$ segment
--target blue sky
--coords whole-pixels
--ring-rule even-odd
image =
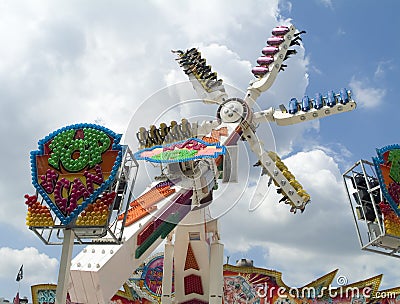
[[[336,268],[352,282],[378,274],[384,273],[383,288],[399,286],[400,278],[394,266],[395,259],[363,252],[359,248],[350,208],[345,196],[341,173],[360,158],[370,159],[375,154],[375,148],[398,142],[396,134],[399,67],[399,43],[397,37],[399,1],[324,0],[292,1],[192,1],[146,2],[114,1],[112,5],[106,1],[41,1],[34,4],[22,1],[0,2],[0,99],[2,114],[0,133],[4,139],[0,162],[2,170],[0,177],[0,245],[0,297],[13,298],[19,286],[15,280],[20,265],[24,263],[24,278],[21,282],[21,295],[30,296],[30,284],[55,282],[61,248],[44,246],[25,225],[26,209],[23,196],[34,191],[30,184],[29,151],[37,149],[37,141],[60,127],[79,122],[100,123],[118,133],[125,133],[132,118],[149,125],[156,117],[158,103],[152,104],[150,116],[142,115],[138,106],[156,91],[186,79],[171,55],[170,49],[198,47],[226,83],[244,91],[252,77],[250,70],[275,25],[291,22],[300,30],[306,30],[299,53],[287,61],[288,69],[279,75],[273,87],[259,98],[258,103],[262,109],[288,102],[291,97],[301,98],[305,94],[326,93],[329,89],[351,88],[358,106],[355,111],[309,123],[287,127],[271,126],[278,150],[313,199],[304,214],[293,216],[286,206],[276,204],[276,196],[273,190],[255,213],[246,211],[254,189],[252,183],[245,185],[248,189],[237,205],[221,217],[221,235],[231,262],[242,257],[254,258],[255,265],[283,272],[283,279],[288,285],[301,286]],[[205,107],[212,113],[215,109],[200,105],[184,113],[188,119],[194,117]],[[250,168],[250,181],[257,181],[259,171]]]
[[[397,54],[399,43],[396,39],[391,39],[389,34],[396,24],[395,12],[398,4],[396,1],[383,1],[381,5],[374,1],[355,1],[320,1],[293,1],[290,15],[297,27],[305,27],[308,31],[304,44],[311,58],[310,81],[307,91],[311,93],[320,90],[328,90],[330,86],[336,87],[342,83],[357,85],[369,98],[364,106],[359,108],[357,112],[353,113],[354,125],[350,127],[341,128],[341,120],[345,117],[339,117],[326,122],[325,129],[335,128],[335,132],[325,132],[323,138],[327,141],[340,141],[355,155],[368,158],[375,148],[397,140],[394,130],[396,119],[396,112],[389,110],[396,108],[397,91],[395,85],[398,73]],[[355,140],[360,134],[361,130],[367,130],[366,135],[373,140]]]

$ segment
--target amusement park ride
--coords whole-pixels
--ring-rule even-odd
[[[373,162],[365,160],[360,160],[343,174],[345,184],[356,226],[357,232],[361,247],[364,250],[400,258],[400,211],[399,207],[400,199],[400,145],[390,145],[381,149],[377,149],[378,156],[373,158]]]
[[[353,110],[356,106],[348,90],[342,89],[338,94],[331,91],[325,96],[317,93],[314,99],[305,96],[299,101],[292,97],[287,109],[284,105],[257,112],[253,110],[259,95],[271,87],[278,73],[287,66],[282,62],[297,52],[289,47],[299,45],[301,31],[297,32],[294,25],[276,27],[257,61],[259,65],[251,70],[255,76],[243,98],[228,96],[222,81],[206,62],[197,49],[173,51],[177,61],[189,78],[195,90],[204,103],[218,106],[215,120],[198,123],[182,119],[181,124],[173,120],[169,126],[162,122],[159,127],[140,128],[137,134],[140,149],[134,154],[128,146],[119,144],[121,136],[101,126],[90,124],[77,124],[57,130],[39,142],[39,149],[31,154],[32,180],[37,192],[34,196],[25,195],[28,208],[27,225],[47,244],[63,244],[56,303],[65,303],[67,289],[73,303],[107,303],[138,267],[164,242],[163,280],[159,290],[162,303],[223,303],[223,245],[220,238],[217,219],[212,218],[209,208],[213,201],[213,192],[218,189],[218,182],[229,183],[238,180],[237,145],[238,140],[245,141],[258,159],[257,164],[275,185],[291,212],[303,211],[310,200],[309,196],[275,152],[265,151],[256,134],[259,123],[274,122],[280,125],[290,125]],[[162,168],[162,175],[149,185],[142,194],[134,199],[132,193],[137,177],[139,160],[146,160]],[[71,262],[72,244],[88,244]],[[376,182],[368,183],[370,176],[363,175],[367,181],[367,193],[375,198]],[[364,210],[363,215],[371,227],[382,228],[381,216],[376,224]],[[358,188],[358,174],[350,178]],[[379,211],[373,203],[375,214]]]

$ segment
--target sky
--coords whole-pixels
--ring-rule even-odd
[[[60,127],[82,122],[100,124],[124,136],[124,141],[137,150],[137,144],[132,135],[140,124],[146,126],[156,121],[187,118],[191,121],[213,115],[217,108],[200,103],[163,112],[165,105],[196,97],[188,88],[185,77],[169,50],[197,47],[219,75],[239,97],[253,78],[251,70],[274,26],[292,23],[300,30],[307,30],[297,54],[287,61],[288,68],[279,74],[273,86],[258,99],[258,106],[263,109],[288,103],[291,97],[301,98],[305,94],[324,93],[344,87],[352,90],[354,99],[358,105],[355,111],[311,122],[285,127],[261,125],[258,133],[268,147],[273,146],[312,197],[312,202],[303,214],[290,214],[287,206],[277,204],[278,197],[273,189],[267,190],[267,181],[259,178],[260,172],[251,166],[256,160],[242,143],[240,147],[240,193],[230,193],[229,188],[223,188],[215,200],[223,205],[213,210],[220,218],[221,236],[231,263],[242,257],[253,259],[255,266],[281,271],[286,285],[301,286],[337,268],[351,283],[384,273],[381,289],[400,285],[396,259],[360,250],[350,207],[347,200],[341,174],[359,159],[371,159],[377,148],[396,143],[397,98],[400,93],[399,45],[395,30],[400,25],[396,13],[400,8],[399,1],[342,0],[194,1],[62,1],[16,1],[0,1],[0,100],[1,108],[0,133],[3,139],[0,161],[0,257],[0,296],[12,300],[18,289],[15,279],[20,267],[24,263],[24,277],[20,284],[20,295],[30,297],[30,285],[56,282],[61,247],[44,245],[25,225],[26,209],[23,195],[34,193],[30,178],[29,152],[37,149],[37,141]],[[139,193],[152,177],[151,172],[144,172],[137,185]],[[249,207],[261,194],[262,200],[254,212],[249,212]],[[235,204],[224,205],[230,195]],[[178,100],[163,100],[172,96]],[[74,255],[83,248],[76,247]]]

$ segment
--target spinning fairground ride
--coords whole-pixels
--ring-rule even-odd
[[[290,48],[300,44],[302,32],[298,32],[293,25],[275,27],[252,72],[255,77],[242,97],[229,97],[223,83],[196,48],[173,51],[179,64],[188,77],[200,99],[218,107],[214,119],[201,122],[190,122],[186,119],[139,129],[136,134],[140,147],[134,154],[127,145],[120,144],[121,136],[104,127],[92,124],[77,124],[60,129],[39,141],[39,149],[31,153],[32,180],[37,195],[25,195],[28,208],[27,224],[45,244],[63,244],[57,288],[54,294],[56,303],[63,303],[67,300],[74,303],[108,303],[110,299],[138,303],[154,302],[171,303],[264,303],[281,300],[277,287],[289,288],[281,281],[280,273],[245,265],[223,265],[223,245],[219,235],[218,219],[211,216],[210,207],[220,184],[238,182],[238,140],[245,141],[257,160],[255,166],[261,166],[262,174],[270,177],[269,186],[273,182],[283,202],[290,205],[290,212],[303,211],[311,198],[276,153],[265,149],[255,132],[261,123],[274,122],[280,125],[290,125],[354,110],[356,105],[347,89],[341,89],[338,93],[316,94],[314,98],[291,99],[288,106],[280,105],[278,109],[255,111],[257,98],[272,86],[278,73],[287,66],[282,63],[297,51]],[[138,174],[139,161],[147,161],[162,171],[139,196],[134,197],[133,190]],[[372,288],[371,300],[379,287],[380,276],[354,284],[361,288]],[[336,271],[307,285],[320,288],[330,285]],[[320,294],[323,300],[352,302],[354,298],[339,293],[336,298],[328,294]],[[74,243],[87,245],[71,262],[71,256]],[[164,241],[164,252],[161,258],[153,256],[154,252]],[[40,289],[32,287],[33,294]]]

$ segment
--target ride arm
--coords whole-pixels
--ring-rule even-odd
[[[268,152],[263,149],[263,145],[258,139],[254,132],[250,127],[243,130],[242,138],[248,142],[251,149],[256,155],[259,160],[256,164],[257,166],[261,166],[264,173],[268,174],[273,181],[276,187],[278,187],[278,192],[283,196],[280,202],[282,201],[292,206],[291,212],[296,212],[296,209],[300,209],[303,213],[306,204],[310,202],[310,196],[302,187],[275,152],[270,151]]]
[[[253,73],[257,77],[254,81],[250,82],[250,87],[249,85],[244,101],[251,107],[252,107],[262,92],[264,92],[270,88],[274,82],[279,72],[283,70],[283,62],[288,59],[289,55],[297,52],[293,50],[289,50],[290,45],[291,46],[295,44],[293,42],[297,40],[302,32],[296,33],[296,28],[292,25],[286,27],[287,31],[285,34],[278,37],[274,36],[270,38],[280,38],[281,42],[278,44],[269,43],[269,46],[265,47],[262,52],[265,56],[273,59],[269,64],[261,64],[261,66],[253,68]],[[263,69],[266,72],[262,74],[256,74],[255,68]]]
[[[202,57],[200,52],[195,48],[184,51],[179,50],[177,51],[171,51],[179,56],[176,59],[191,82],[194,89],[200,98],[203,99],[204,103],[213,104],[221,104],[227,97],[222,79],[218,79],[217,73],[212,71],[211,66],[206,64],[206,60]]]
[[[320,100],[317,106],[317,98],[309,99],[310,108],[303,107],[301,103],[297,103],[296,105],[292,105],[292,110],[287,110],[282,104],[279,110],[272,107],[266,110],[253,113],[252,122],[256,124],[266,122],[274,122],[281,126],[290,125],[299,123],[315,119],[331,116],[335,114],[352,111],[356,108],[356,103],[351,96],[351,92],[346,90],[346,97],[342,97],[344,94],[333,94],[334,98],[330,101],[328,101],[328,97],[320,97]],[[303,99],[309,97],[305,96]]]

